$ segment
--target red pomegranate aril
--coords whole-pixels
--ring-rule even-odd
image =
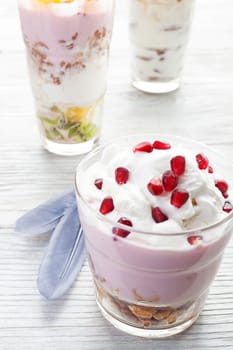
[[[99,178],[95,180],[94,185],[95,185],[97,189],[101,190],[102,188],[103,183],[103,179],[101,178]]]
[[[170,164],[171,164],[171,168],[174,174],[177,174],[175,175],[180,176],[184,174],[185,170],[186,160],[185,162],[185,157],[179,155],[171,159]]]
[[[219,189],[223,196],[225,195],[229,196],[227,194],[228,186],[227,182],[224,180],[215,180],[215,186]]]
[[[114,210],[114,206],[113,199],[111,197],[107,197],[105,198],[104,198],[100,206],[99,210],[101,214],[105,215],[109,213]]]
[[[158,207],[153,207],[151,210],[152,217],[156,223],[160,223],[168,220],[168,219],[167,215],[163,213],[161,209]]]
[[[117,167],[119,168],[115,169],[115,179],[118,184],[123,185],[121,184],[126,184],[128,180],[129,176],[129,170],[127,168],[121,167]]]
[[[200,170],[204,170],[208,168],[209,162],[208,158],[203,154],[200,153],[196,155],[196,159],[198,166]]]
[[[188,242],[192,245],[196,244],[200,241],[202,240],[202,236],[198,235],[196,236],[190,236],[187,238]]]
[[[171,145],[168,143],[163,142],[158,140],[155,140],[153,144],[153,148],[156,149],[162,150],[166,150],[171,148]]]
[[[147,188],[152,195],[160,195],[162,194],[164,189],[163,190],[163,185],[161,179],[159,178],[152,178],[148,184],[147,183]]]
[[[223,208],[223,211],[227,212],[225,213],[230,213],[232,211],[233,207],[233,204],[232,206],[231,202],[227,201],[224,203],[222,210]]]
[[[172,192],[170,200],[170,203],[177,208],[180,208],[186,203],[189,198],[189,193],[185,190],[181,189],[177,189]]]
[[[151,153],[153,151],[153,147],[151,143],[149,142],[142,142],[140,143],[135,146],[134,145],[133,152],[142,152]]]
[[[178,183],[178,176],[171,171],[169,170],[163,173],[162,179],[163,187],[164,187],[165,191],[170,192],[174,190]]]
[[[214,171],[212,167],[213,166],[208,166],[208,173],[212,174],[213,172],[214,174]]]
[[[127,237],[130,233],[130,231],[120,228],[114,227],[112,231],[113,231],[113,234],[119,236],[123,238]],[[122,224],[128,226],[132,227],[133,226],[132,222],[128,219],[124,217],[120,218],[117,222]]]

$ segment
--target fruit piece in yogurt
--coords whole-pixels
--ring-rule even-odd
[[[65,1],[62,0],[36,0],[39,2],[43,4],[48,5],[54,3],[60,3],[64,2]],[[66,1],[65,2],[66,2],[69,3],[67,2],[71,2],[74,0],[68,0]]]
[[[113,234],[117,236],[119,236],[123,238],[126,238],[130,233],[130,231],[126,230],[126,229],[114,227],[113,230]],[[124,225],[132,227],[133,226],[132,222],[128,219],[126,218],[120,218],[117,222]]]
[[[178,176],[179,176],[183,175],[185,171],[185,157],[179,155],[174,157],[170,161],[172,172]]]

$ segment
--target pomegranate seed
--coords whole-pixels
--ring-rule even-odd
[[[160,178],[152,178],[148,184],[147,187],[150,193],[154,195],[158,195],[162,194],[163,190],[163,187],[162,182]]]
[[[107,197],[105,198],[104,198],[102,202],[99,210],[101,214],[105,215],[109,213],[114,210],[114,206],[113,199],[111,197]]]
[[[99,178],[95,180],[94,184],[97,188],[97,189],[101,190],[102,188],[103,182],[102,178]]]
[[[129,170],[123,167],[118,167],[115,171],[115,179],[117,183],[121,185],[122,184],[123,184],[127,183],[129,176]]]
[[[212,173],[210,174],[214,173],[212,166],[208,166],[208,173]]]
[[[151,153],[153,151],[153,147],[151,143],[147,142],[142,142],[138,144],[133,148],[133,152],[142,152]]]
[[[170,203],[177,208],[180,208],[186,203],[189,198],[189,193],[185,190],[181,189],[177,189],[173,191],[171,196]]]
[[[199,240],[200,242],[202,240],[202,236],[196,235],[198,236],[191,236],[187,238],[188,242],[192,245],[197,244]]]
[[[178,176],[171,171],[169,170],[164,172],[162,177],[162,181],[165,191],[170,192],[173,190],[174,190],[178,183]]]
[[[125,238],[126,237],[130,234],[130,231],[120,228],[118,228],[114,227],[112,231],[113,231],[113,235],[114,234],[121,237]],[[117,222],[122,224],[125,225],[132,227],[133,226],[132,222],[128,219],[124,217],[120,218]]]
[[[168,220],[168,217],[163,213],[159,207],[156,207],[152,208],[152,217],[156,223],[160,223],[165,221]]]
[[[200,153],[201,154],[197,154],[196,157],[196,159],[198,166],[200,170],[204,170],[207,169],[208,165],[209,165],[209,161],[208,159],[205,155]]]
[[[224,204],[222,210],[223,208],[223,211],[227,212],[225,213],[230,213],[231,212],[233,208],[232,204],[228,201],[227,200]]]
[[[225,199],[228,198],[229,195],[226,193],[222,193],[222,194]]]
[[[215,182],[215,186],[219,189],[223,196],[226,198],[225,196],[229,196],[227,194],[228,186],[227,182],[224,180],[216,180]]]
[[[170,164],[171,164],[171,168],[174,174],[177,174],[175,175],[180,176],[184,174],[185,170],[185,163],[186,165],[185,157],[179,155],[171,159]]]
[[[154,140],[153,147],[154,149],[165,150],[172,148],[170,147],[172,146],[168,143],[166,143],[156,140],[155,142]]]

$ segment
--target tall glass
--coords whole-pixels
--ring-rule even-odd
[[[71,155],[85,153],[91,150],[100,133],[103,102],[106,90],[107,78],[109,49],[112,31],[114,8],[114,0],[18,0],[23,37],[26,45],[28,64],[32,89],[35,101],[36,113],[43,145],[48,150],[54,153],[64,155]]]
[[[131,73],[133,86],[143,91],[151,93],[163,93],[175,90],[179,87],[184,58],[188,40],[194,4],[194,0],[130,0],[130,10],[129,29],[131,49]]]
[[[98,161],[105,151],[105,147],[99,147],[86,157],[78,166],[76,177],[76,191],[79,213],[84,233],[89,263],[93,277],[97,303],[103,315],[117,328],[130,334],[151,338],[162,338],[182,332],[194,323],[203,308],[209,289],[219,268],[225,248],[232,234],[233,228],[233,211],[217,223],[202,228],[173,233],[157,232],[139,230],[111,220],[93,209],[92,202],[87,201],[82,194],[84,190],[81,186],[83,178],[91,165]],[[171,144],[183,142],[186,148],[202,152],[208,156],[214,169],[221,169],[221,177],[232,175],[232,167],[222,156],[202,144],[169,136]],[[131,147],[135,144],[135,140],[129,139],[118,140],[120,148],[123,142]],[[117,230],[129,233],[130,239],[118,236],[112,235]],[[120,151],[119,147],[115,147],[116,152]],[[91,195],[88,191],[89,200]]]

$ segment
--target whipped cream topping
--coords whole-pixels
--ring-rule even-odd
[[[224,218],[228,214],[223,209],[224,203],[230,200],[231,195],[226,199],[221,192],[215,185],[216,179],[221,179],[215,168],[213,173],[208,172],[208,168],[203,170],[199,169],[196,158],[198,150],[193,151],[185,149],[180,146],[175,146],[171,145],[171,149],[163,150],[154,149],[152,153],[140,152],[133,152],[132,148],[128,149],[112,144],[105,149],[100,160],[93,164],[83,176],[77,175],[77,181],[79,189],[81,195],[93,209],[99,212],[100,205],[104,198],[111,197],[114,203],[114,210],[105,215],[111,220],[117,222],[121,217],[125,217],[131,221],[136,230],[155,232],[160,233],[174,233],[192,229],[202,228],[215,223]],[[155,195],[151,194],[147,187],[148,184],[153,177],[161,178],[164,172],[171,169],[170,160],[179,155],[184,156],[186,161],[185,171],[184,174],[178,177],[178,184],[176,188],[185,190],[190,194],[188,199],[179,209],[170,203],[171,196],[171,192],[163,191],[162,195]],[[115,176],[115,168],[122,167],[129,169],[129,176],[128,181],[124,184],[119,185],[116,181]],[[158,223],[153,219],[151,212],[151,207],[159,207],[168,218],[166,221]],[[95,180],[100,178],[102,179],[102,187],[100,191],[94,184]]]

